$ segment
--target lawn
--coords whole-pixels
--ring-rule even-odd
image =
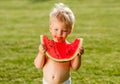
[[[62,0],[62,2],[69,6],[73,11],[75,15],[76,18],[74,30],[68,38],[70,42],[74,40],[75,38],[79,37],[84,38],[84,40],[83,44],[85,48],[85,52],[82,58],[82,64],[79,70],[77,71],[71,71],[72,84],[120,84],[120,1],[118,0],[67,0]],[[41,79],[42,81],[42,70],[40,70],[36,69],[33,63],[34,59],[36,56],[38,51],[38,47],[40,43],[40,41],[39,36],[42,34],[46,34],[50,37],[49,28],[49,13],[55,3],[60,2],[60,0],[0,0],[0,84],[42,84]]]

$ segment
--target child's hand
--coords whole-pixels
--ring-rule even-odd
[[[78,51],[78,54],[76,55],[81,56],[84,52],[84,47],[81,46]]]
[[[39,48],[39,52],[42,56],[45,55],[46,50],[44,45],[42,44],[40,44]]]

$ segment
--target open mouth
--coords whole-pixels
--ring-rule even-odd
[[[56,38],[59,42],[63,41],[63,37],[56,37]]]
[[[64,39],[61,37],[55,37],[58,39]]]

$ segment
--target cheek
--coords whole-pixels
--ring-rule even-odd
[[[50,23],[49,30],[51,32],[53,32],[53,26],[55,25],[51,24]]]
[[[56,35],[57,35],[55,31],[54,30],[50,30],[51,33],[54,38]]]
[[[52,28],[49,29],[49,30],[52,35],[54,32]]]
[[[68,35],[69,34],[63,34],[63,36],[65,39]]]

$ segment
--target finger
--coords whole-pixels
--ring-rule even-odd
[[[84,52],[84,48],[82,47],[80,47],[78,53],[78,55],[82,55]]]
[[[40,44],[39,49],[41,51],[45,51],[46,50],[44,45],[42,44]]]

